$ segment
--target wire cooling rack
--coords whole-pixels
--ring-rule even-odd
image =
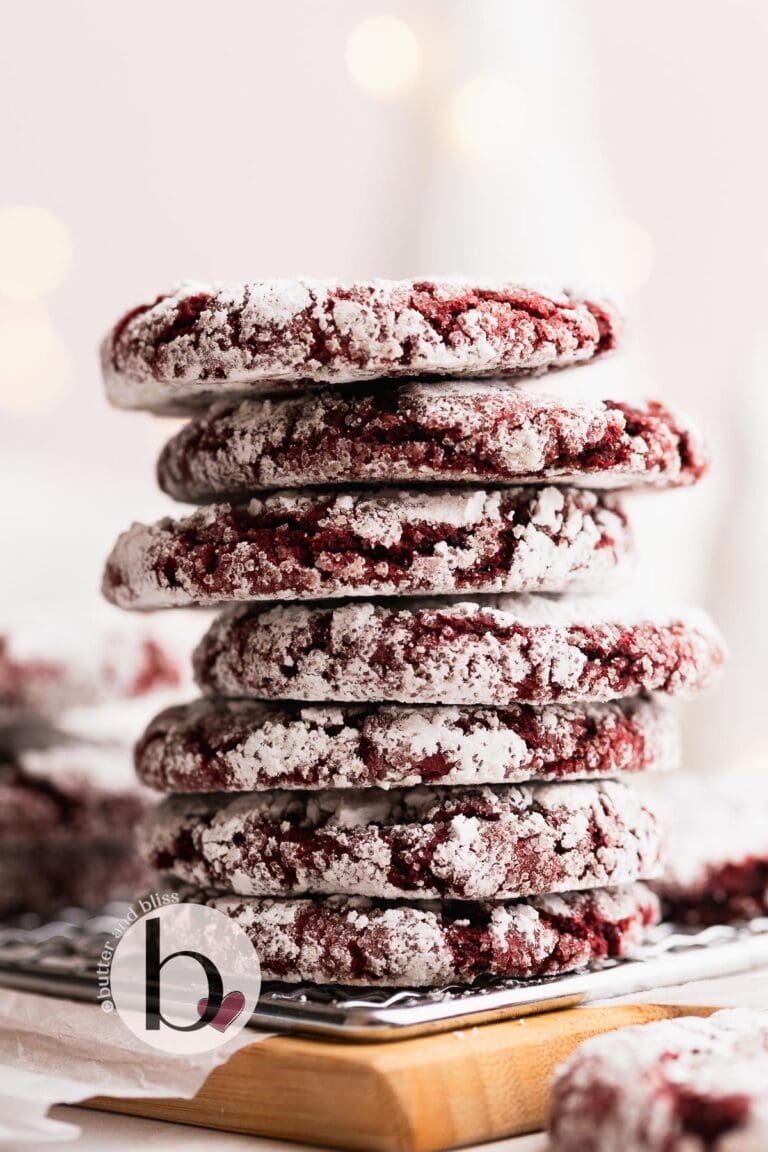
[[[491,979],[468,986],[453,985],[432,990],[372,989],[265,983],[250,1026],[262,1030],[368,1041],[398,1039],[585,1004],[615,996],[645,992],[693,980],[736,974],[768,964],[768,919],[762,917],[739,926],[719,925],[695,931],[667,924],[656,928],[635,958],[604,963],[573,974],[527,980]],[[111,904],[94,913],[81,909],[68,909],[46,922],[30,916],[0,928],[0,986],[86,1001],[95,1000],[97,987],[96,966],[105,941],[128,906]]]

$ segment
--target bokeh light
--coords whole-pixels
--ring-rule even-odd
[[[421,54],[418,40],[410,26],[399,18],[384,16],[367,19],[353,28],[347,40],[345,57],[347,67],[355,83],[364,90],[382,98],[393,98],[403,94],[413,87],[419,72],[421,61]]]
[[[645,285],[651,277],[657,261],[656,245],[648,230],[636,221],[621,217],[615,217],[606,221],[601,237],[599,257],[606,283],[610,283],[618,291],[624,294],[630,294]]]
[[[6,320],[0,321],[0,408],[18,415],[39,415],[54,410],[65,393],[71,366],[67,348],[46,322],[31,319],[26,321],[17,320],[11,323]]]
[[[510,158],[511,147],[521,134],[522,120],[520,98],[513,84],[505,75],[492,73],[479,76],[462,86],[455,94],[450,110],[449,128],[453,144],[469,158],[504,162]]]
[[[56,216],[45,208],[29,205],[16,205],[0,208],[0,293],[19,300],[34,300],[43,297],[59,286],[66,277],[72,258],[72,241],[66,225]]]

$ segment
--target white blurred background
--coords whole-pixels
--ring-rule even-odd
[[[768,101],[766,0],[731,0],[727,6],[695,0],[281,0],[135,0],[128,6],[89,0],[27,0],[6,8],[0,51],[2,185],[0,189],[0,590],[4,617],[95,606],[102,561],[119,529],[171,508],[154,487],[154,457],[175,422],[109,410],[100,390],[96,349],[103,332],[124,310],[183,278],[249,279],[301,273],[356,278],[456,272],[592,287],[623,300],[630,318],[624,354],[573,375],[594,394],[654,394],[689,411],[707,433],[717,457],[712,474],[696,491],[636,499],[644,583],[650,589],[705,603],[722,623],[733,651],[729,677],[717,696],[686,711],[689,767],[768,766],[764,691],[768,620],[764,589],[768,557],[768,392],[766,299],[768,172],[763,118]]]

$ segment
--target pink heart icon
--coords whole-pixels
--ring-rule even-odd
[[[230,991],[223,999],[220,1008],[213,1019],[209,1023],[220,1032],[224,1032],[241,1013],[245,1005],[245,997],[241,991]],[[204,1014],[208,1003],[207,998],[202,998],[198,1001],[197,1009],[201,1019]]]

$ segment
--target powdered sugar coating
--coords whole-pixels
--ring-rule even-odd
[[[524,901],[490,904],[437,902],[389,903],[358,897],[333,897],[311,900],[280,900],[209,896],[212,905],[236,920],[250,936],[259,955],[262,977],[287,982],[396,987],[442,987],[455,982],[468,983],[482,977],[501,976],[520,979],[573,971],[604,959],[632,955],[659,914],[655,896],[639,884],[622,888],[544,896]]]
[[[366,391],[336,391],[306,396],[222,403],[200,413],[180,430],[163,449],[158,464],[158,481],[164,490],[179,500],[241,499],[263,488],[332,484],[440,482],[527,483],[554,482],[601,488],[668,487],[693,484],[707,468],[707,456],[697,433],[686,420],[654,400],[636,405],[609,400],[587,403],[541,395],[500,383],[449,381],[437,383],[413,382]]]
[[[479,489],[391,490],[332,492],[282,491],[243,506],[210,505],[178,521],[166,518],[149,527],[137,523],[119,538],[106,565],[103,584],[104,595],[119,607],[145,609],[268,599],[317,599],[346,596],[439,594],[463,591],[560,591],[569,586],[588,588],[606,583],[630,551],[630,533],[623,511],[614,498],[575,489],[544,488]]]
[[[647,791],[651,802],[660,806],[666,828],[662,876],[655,886],[671,917],[682,922],[698,925],[747,919],[768,914],[768,790],[762,777],[729,772],[718,776],[681,775],[669,780],[666,786]]]
[[[679,761],[679,725],[672,711],[659,701],[640,698],[604,704],[551,705],[543,708],[515,704],[503,709],[486,708],[273,704],[257,700],[204,699],[166,709],[151,722],[136,748],[136,768],[145,785],[167,792],[253,791],[266,788],[393,787],[426,784],[460,785],[514,783],[534,779],[584,779],[673,768]]]
[[[465,788],[364,789],[310,792],[270,791],[240,795],[169,796],[145,818],[139,832],[139,849],[149,864],[197,886],[247,895],[303,895],[309,893],[423,898],[442,897],[469,900],[499,899],[623,883],[652,876],[657,872],[659,839],[655,816],[626,785],[613,781]]]
[[[15,623],[0,631],[0,721],[4,723],[22,722],[32,716],[52,718],[71,708],[105,703],[114,700],[135,698],[158,690],[177,686],[181,681],[181,674],[174,654],[157,639],[141,630],[95,625],[91,619],[81,621],[73,620],[70,627],[58,620],[26,618],[23,623]]]
[[[542,704],[574,701],[603,701],[651,692],[685,696],[708,687],[724,661],[723,641],[704,612],[645,613],[593,597],[481,597],[476,601],[358,602],[335,606],[240,606],[219,615],[193,654],[197,682],[207,694],[296,700],[506,705],[512,701]]]
[[[246,283],[186,283],[125,315],[104,341],[101,361],[109,399],[120,407],[178,410],[224,396],[273,392],[326,383],[342,384],[385,377],[448,376],[513,376],[583,363],[615,346],[618,318],[607,305],[562,293],[543,293],[508,283],[473,285],[456,280],[377,280],[345,286],[331,280],[298,279]]]
[[[675,1152],[757,1152],[768,1144],[768,1013],[741,1008],[715,1013],[706,1019],[687,1017],[623,1029],[585,1041],[558,1071],[553,1086],[549,1130],[552,1152]]]

